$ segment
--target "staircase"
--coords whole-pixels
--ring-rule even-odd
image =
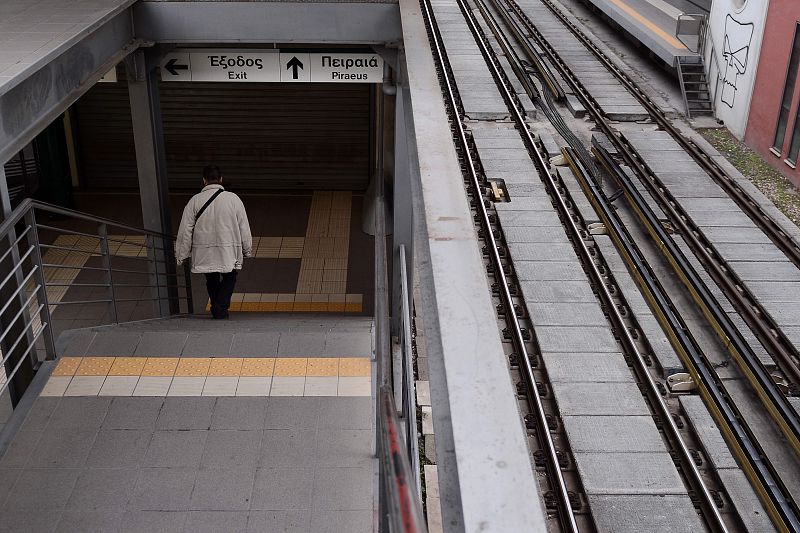
[[[703,115],[713,115],[713,103],[711,99],[705,68],[702,57],[698,56],[684,56],[678,58],[677,67],[681,90],[686,111],[687,118]]]

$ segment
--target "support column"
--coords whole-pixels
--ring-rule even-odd
[[[395,335],[400,335],[400,317],[402,312],[401,291],[400,244],[405,245],[406,254],[407,284],[410,293],[413,289],[413,205],[408,137],[409,132],[406,112],[411,110],[404,100],[409,96],[404,80],[396,80],[396,86],[394,125],[394,164],[393,173],[394,177],[393,196],[393,238],[392,323],[392,329]],[[404,64],[405,60],[401,52],[399,64]]]
[[[154,54],[140,50],[130,56],[126,61],[129,94],[144,228],[168,235],[172,234],[171,212],[169,203],[165,148],[163,136],[158,81],[155,71],[158,59]],[[157,287],[155,293],[158,297],[157,310],[161,317],[180,311],[175,287],[177,283],[173,244],[170,239],[156,239],[151,264],[153,285]]]

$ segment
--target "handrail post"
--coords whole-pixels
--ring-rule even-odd
[[[52,321],[41,253],[38,231],[35,216],[35,211],[32,206],[25,214],[24,218],[26,225],[30,227],[28,238],[33,250],[31,257],[35,271],[34,277],[38,286],[37,298],[42,307],[39,314],[42,327],[44,328],[43,335],[47,360],[54,360],[57,356],[54,339],[54,334],[52,328]]]
[[[108,243],[108,231],[106,223],[100,223],[98,230],[100,241],[100,249],[103,267],[105,268],[107,277],[106,282],[109,289],[109,295],[110,299],[109,306],[109,310],[111,317],[113,323],[119,323],[116,302],[116,298],[112,270],[110,249]]]

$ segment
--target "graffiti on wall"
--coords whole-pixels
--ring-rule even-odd
[[[728,14],[725,21],[725,31],[722,55],[724,64],[724,72],[719,73],[722,84],[720,100],[732,109],[734,107],[739,77],[744,75],[747,70],[749,53],[754,31],[754,23],[741,23]]]

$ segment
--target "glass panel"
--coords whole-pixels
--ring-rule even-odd
[[[789,115],[793,97],[798,71],[798,63],[800,63],[800,34],[796,26],[792,52],[789,64],[776,132],[773,147],[780,152],[783,148]]]

